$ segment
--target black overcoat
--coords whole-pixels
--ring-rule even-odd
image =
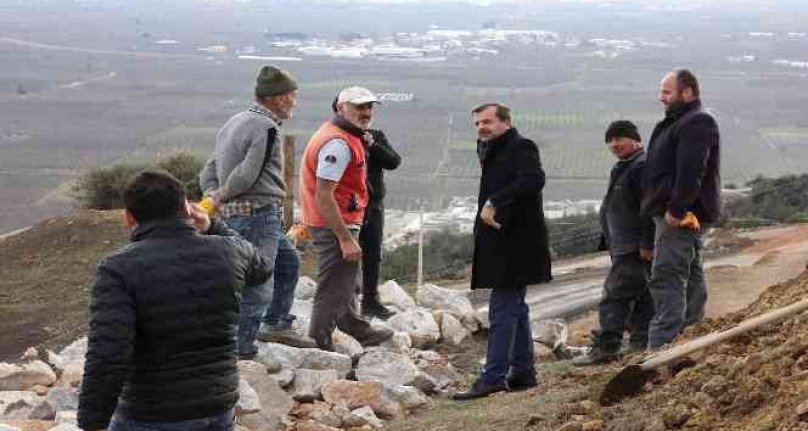
[[[543,212],[542,189],[545,183],[545,175],[542,169],[538,148],[534,142],[521,136],[513,127],[499,137],[487,142],[478,142],[478,149],[482,170],[479,193],[478,210],[474,230],[475,241],[472,274],[471,288],[513,289],[530,284],[551,281],[551,268],[547,229]],[[501,229],[496,229],[481,222],[479,214],[485,202],[490,200],[496,209],[496,220],[502,225]]]

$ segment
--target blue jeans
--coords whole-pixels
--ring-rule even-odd
[[[145,422],[129,419],[118,415],[114,415],[108,428],[109,431],[186,431],[190,430],[199,431],[232,431],[234,428],[234,409],[231,409],[222,414],[203,418],[173,422]]]
[[[649,347],[657,348],[669,343],[678,335],[684,327],[697,322],[703,318],[705,305],[707,300],[707,292],[701,254],[703,232],[706,226],[702,226],[702,231],[697,232],[687,229],[668,226],[663,217],[654,217],[656,229],[655,245],[656,255],[654,259],[648,287],[654,302],[656,313],[649,327]]]
[[[486,363],[482,375],[482,381],[488,384],[497,385],[504,384],[509,370],[512,375],[522,377],[535,377],[533,343],[529,315],[529,308],[525,301],[526,286],[516,289],[496,289],[492,291],[489,301],[489,318],[490,324],[488,336]]]
[[[238,332],[238,354],[251,356],[257,351],[254,342],[262,320],[268,325],[280,329],[290,327],[295,317],[289,313],[293,304],[300,263],[297,252],[283,233],[282,208],[277,205],[265,210],[262,210],[251,216],[234,216],[225,220],[226,224],[254,245],[265,257],[274,262],[273,276],[265,284],[245,289],[241,298],[241,308]]]

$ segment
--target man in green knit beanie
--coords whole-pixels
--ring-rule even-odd
[[[269,97],[285,95],[291,95],[296,100],[296,91],[298,87],[296,82],[290,74],[273,66],[264,66],[259,73],[257,80],[255,91],[255,95],[257,99],[261,99]]]
[[[303,335],[290,312],[298,279],[300,261],[296,251],[286,238],[283,231],[282,206],[287,187],[283,178],[283,155],[279,129],[283,120],[290,119],[297,104],[297,83],[290,74],[273,66],[263,66],[256,79],[254,106],[230,118],[217,134],[214,152],[200,174],[200,185],[205,194],[213,198],[221,217],[229,227],[237,231],[274,263],[273,277],[259,288],[247,290],[242,298],[238,334],[238,354],[241,359],[254,359],[257,353],[255,339],[285,344],[297,347],[315,347],[313,341]],[[261,358],[265,362],[271,358]]]

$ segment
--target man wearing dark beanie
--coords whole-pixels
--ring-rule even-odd
[[[288,73],[273,66],[264,66],[258,74],[255,92],[256,98],[261,98],[277,96],[295,93],[298,87],[296,81]],[[294,96],[296,106],[296,93]]]
[[[631,349],[644,350],[648,340],[648,330],[650,322],[654,315],[654,308],[647,284],[654,252],[654,224],[650,217],[641,217],[640,210],[643,195],[642,178],[646,157],[637,128],[631,121],[617,120],[609,125],[605,134],[605,141],[608,148],[618,159],[611,172],[608,189],[600,208],[600,217],[603,233],[603,243],[610,253],[612,265],[604,284],[604,288],[598,308],[600,328],[593,331],[591,348],[586,355],[573,359],[574,365],[590,365],[606,363],[618,359],[621,351],[624,328],[628,327],[630,337],[629,344]]]
[[[300,262],[296,251],[283,233],[282,206],[287,187],[283,178],[283,155],[279,131],[282,121],[290,118],[297,103],[297,83],[290,74],[273,66],[264,66],[256,77],[255,102],[252,107],[231,117],[219,131],[216,137],[214,152],[200,174],[200,184],[204,194],[213,198],[222,220],[248,240],[274,264],[273,277],[259,288],[247,290],[242,298],[238,332],[238,351],[240,359],[253,359],[257,352],[254,342],[256,338],[298,347],[315,347],[314,342],[303,335],[290,312],[293,302]],[[275,362],[268,367],[277,367]]]

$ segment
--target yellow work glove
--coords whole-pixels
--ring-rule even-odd
[[[216,208],[215,203],[212,197],[206,197],[200,201],[199,205],[202,209],[206,211],[209,216],[213,216],[216,212]]]
[[[680,223],[680,227],[689,229],[695,231],[700,231],[700,224],[697,218],[693,212],[688,211],[683,218]]]

